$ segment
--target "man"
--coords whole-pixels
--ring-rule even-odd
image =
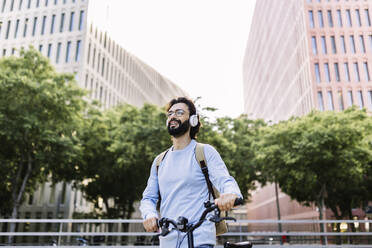
[[[173,145],[168,151],[161,162],[158,169],[156,167],[156,162],[159,156],[153,162],[147,186],[144,192],[140,208],[144,222],[145,229],[149,232],[154,232],[158,231],[157,223],[158,215],[156,209],[156,205],[160,194],[161,199],[160,212],[161,216],[176,220],[180,216],[186,217],[190,223],[196,222],[204,210],[204,202],[209,199],[209,194],[206,180],[196,159],[195,154],[195,148],[197,143],[195,139],[200,127],[199,116],[197,115],[195,106],[192,101],[186,98],[181,97],[176,99],[171,100],[167,108],[167,125],[168,131],[172,138]],[[220,197],[214,201],[218,206],[220,210],[225,211],[229,210],[233,207],[235,199],[242,196],[238,186],[234,179],[230,176],[225,165],[217,151],[211,145],[204,145],[204,152],[208,168],[209,176],[212,183],[221,193]],[[216,235],[215,224],[209,221],[207,221],[194,231],[194,243],[195,247],[213,247],[216,242]],[[160,246],[172,248],[176,246],[178,238],[177,232],[172,232],[164,237],[160,237]],[[187,240],[183,242],[181,247],[187,247]]]

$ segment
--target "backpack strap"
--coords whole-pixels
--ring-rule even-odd
[[[158,176],[158,173],[159,167],[161,163],[165,157],[167,153],[170,150],[168,149],[164,151],[163,151],[158,157],[156,161],[156,170]],[[156,207],[159,212],[160,208],[161,200],[160,188],[158,191],[158,198],[157,205]]]
[[[201,169],[206,181],[208,189],[210,195],[212,195],[213,199],[216,199],[216,195],[215,190],[216,190],[213,186],[209,178],[209,176],[208,169],[204,152],[204,148],[205,144],[199,143],[197,143],[196,146],[195,151],[195,155],[198,163],[201,168]]]

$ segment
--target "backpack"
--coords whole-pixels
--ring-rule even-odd
[[[196,146],[195,151],[196,159],[201,169],[206,181],[209,193],[213,198],[214,199],[218,198],[220,194],[218,190],[213,186],[209,178],[208,169],[206,162],[204,151],[204,144],[200,143],[197,143]],[[228,231],[226,222],[224,220],[218,223],[215,223],[216,229],[216,235],[218,236],[227,232]],[[167,150],[161,153],[156,161],[156,167],[158,173],[159,166],[162,161],[169,150],[168,148]],[[161,196],[159,190],[159,199],[157,203],[157,209],[160,209]],[[226,212],[221,212],[221,217],[225,217],[226,216]]]

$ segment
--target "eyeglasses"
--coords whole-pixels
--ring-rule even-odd
[[[178,117],[179,117],[183,116],[186,112],[185,111],[181,109],[178,109],[174,111],[168,111],[167,116],[168,118],[172,116],[174,114]]]

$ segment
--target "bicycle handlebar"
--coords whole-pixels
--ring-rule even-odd
[[[183,217],[179,217],[177,222],[171,219],[165,218],[161,218],[158,222],[159,226],[162,228],[162,232],[158,235],[162,236],[166,236],[169,232],[170,234],[169,224],[172,224],[174,228],[180,231],[185,232],[192,232],[202,224],[206,219],[206,215],[211,212],[215,210],[217,210],[216,214],[208,220],[215,222],[219,222],[226,219],[235,220],[235,219],[230,217],[226,217],[220,218],[219,213],[220,215],[220,212],[217,205],[213,203],[209,202],[205,202],[204,204],[206,209],[203,212],[198,222],[192,225],[188,225],[187,220],[187,219]],[[245,201],[241,198],[236,198],[234,204],[234,206],[243,205]]]

